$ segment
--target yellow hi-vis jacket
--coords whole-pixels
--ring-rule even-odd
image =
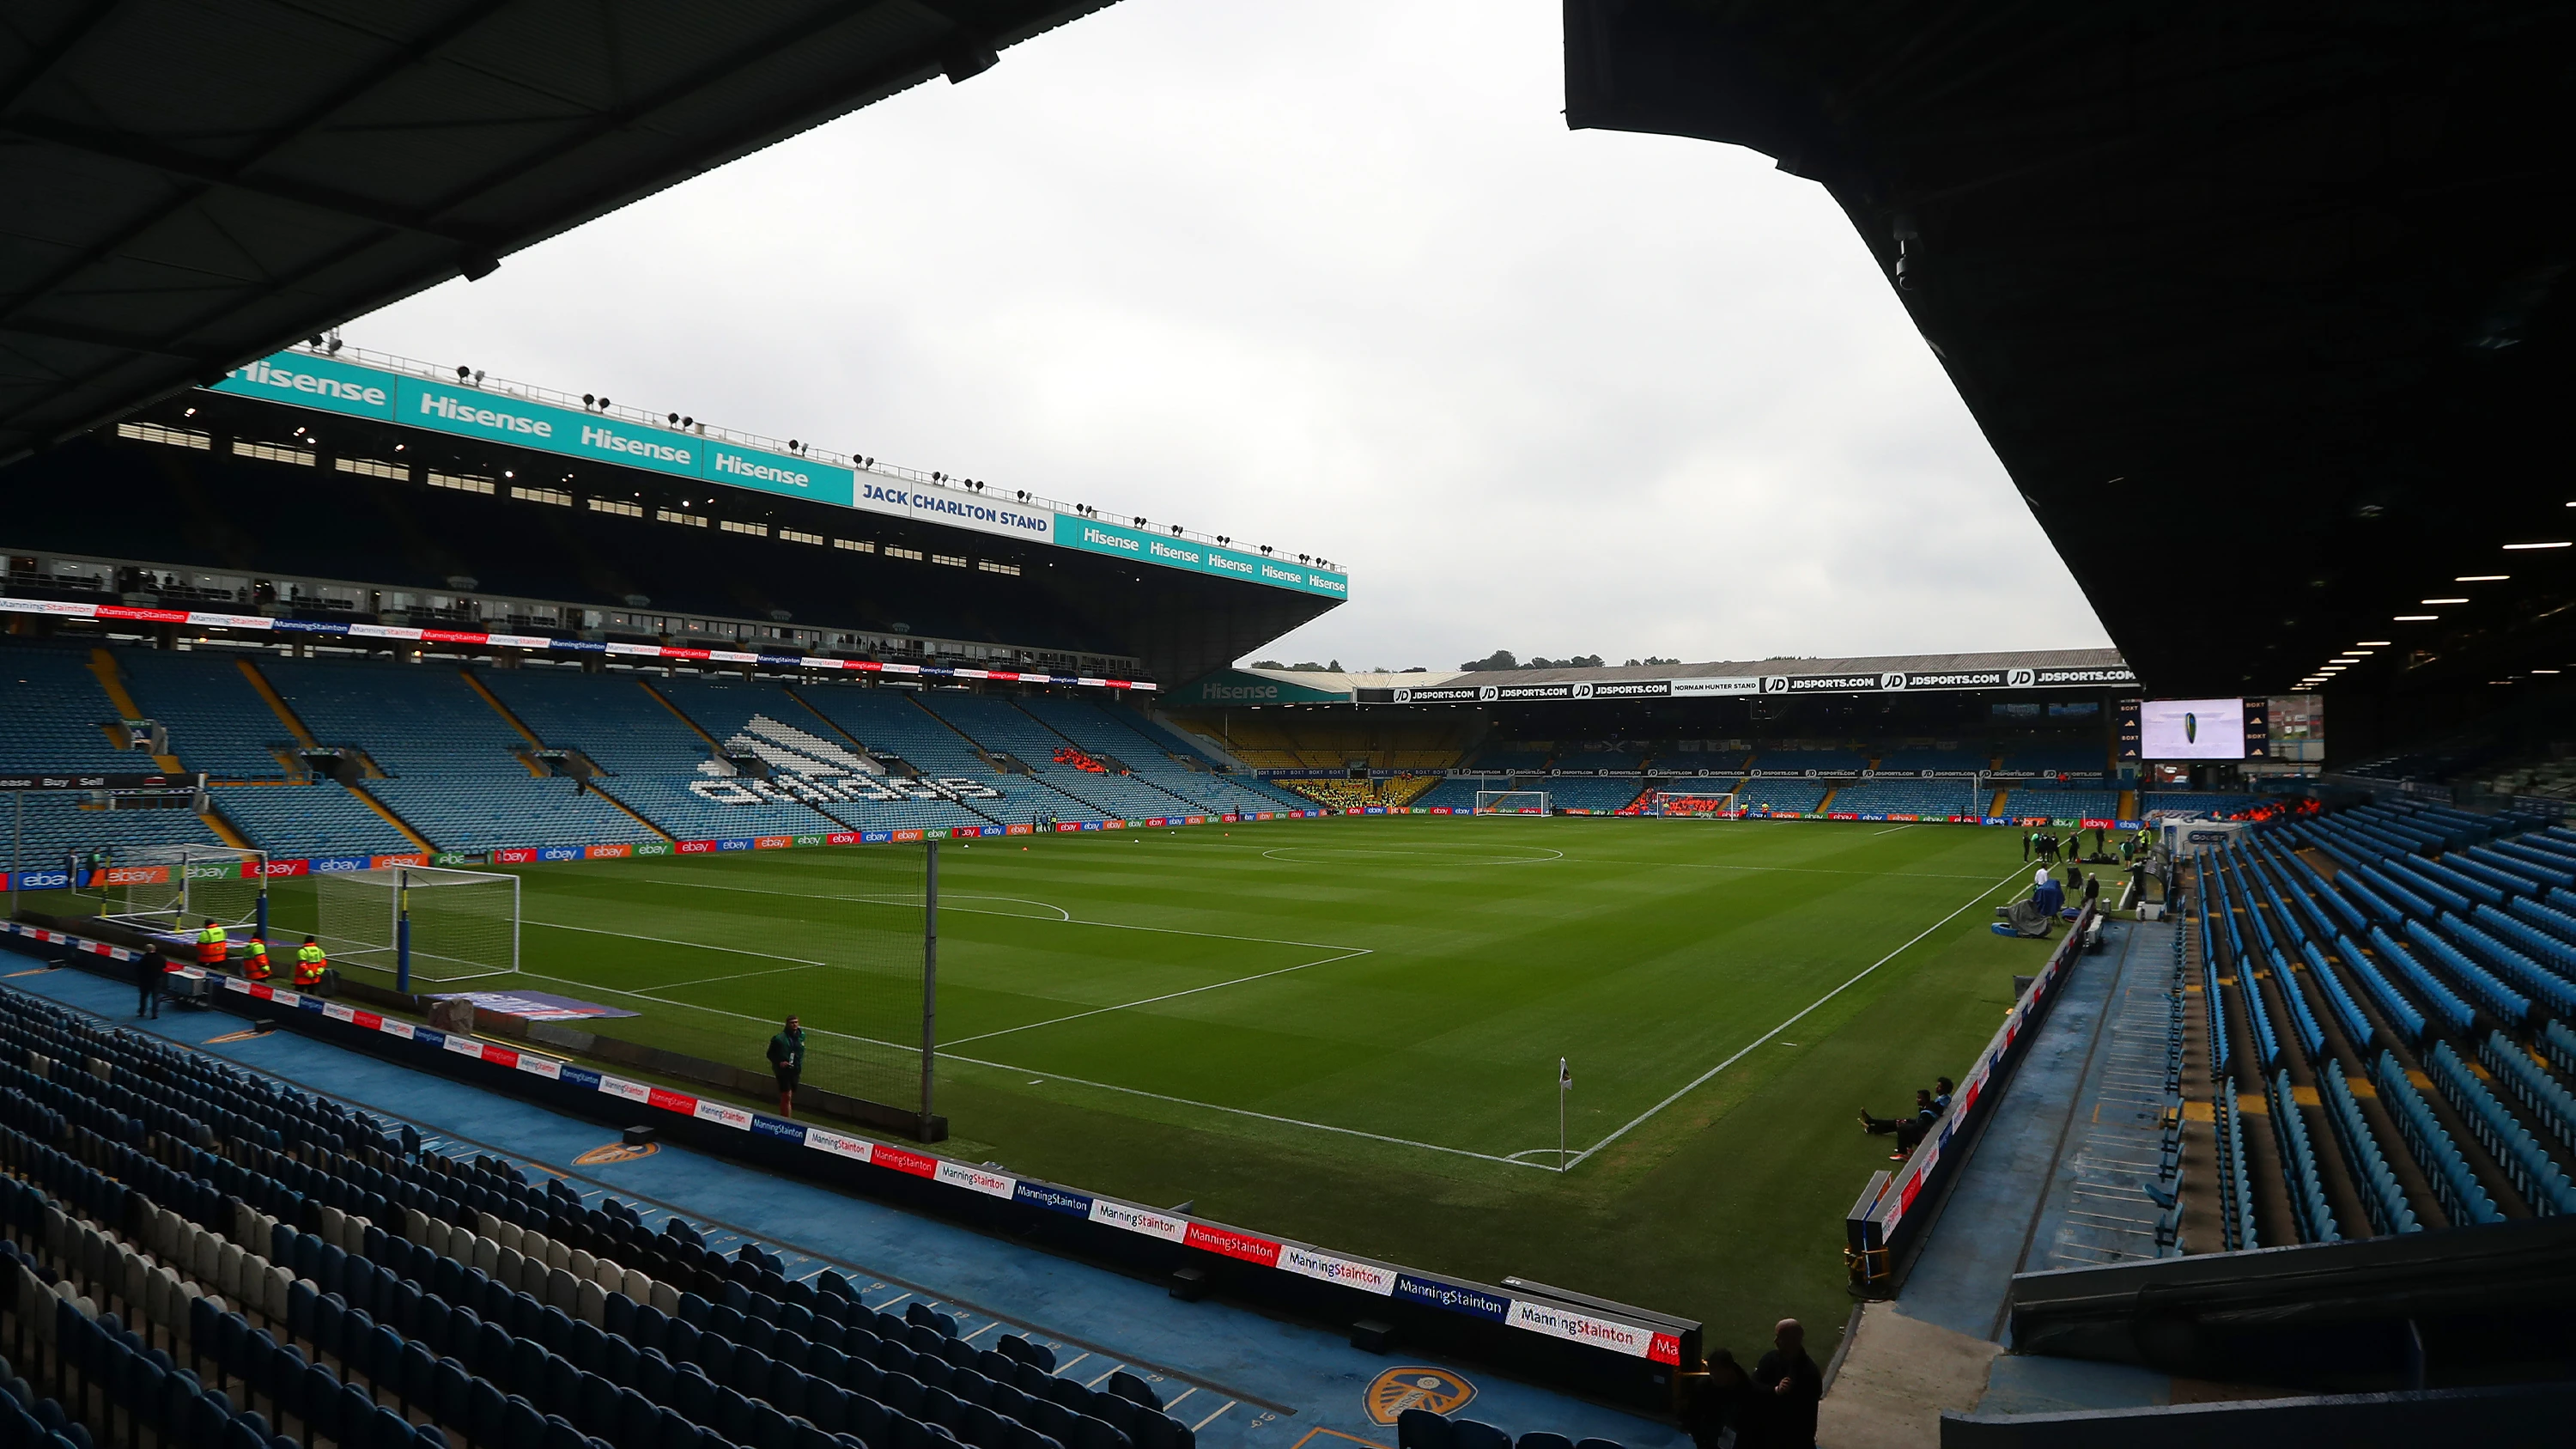
[[[298,950],[294,975],[294,984],[301,987],[318,985],[327,962],[325,952],[317,945],[305,945]]]
[[[200,966],[219,965],[226,959],[228,936],[226,930],[219,925],[210,925],[201,930],[196,938]]]
[[[247,946],[243,967],[245,978],[256,981],[269,979],[273,973],[264,939],[254,937]]]

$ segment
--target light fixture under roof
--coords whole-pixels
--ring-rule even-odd
[[[2456,576],[2454,582],[2484,582],[2507,581],[2511,575],[2493,575]]]
[[[2393,616],[2395,622],[2420,622],[2437,620],[2440,616],[2431,614]]]
[[[2391,647],[2392,641],[2360,641],[2356,647]]]
[[[2424,598],[2418,602],[2427,605],[2439,605],[2464,604],[2470,601],[2464,597]]]
[[[2563,672],[2557,669],[2543,668],[2534,668],[2528,672],[2537,675],[2542,674],[2555,675]]]
[[[2547,541],[2535,542],[2508,543],[2502,546],[2505,550],[2512,551],[2561,549],[2576,546],[2576,541]]]

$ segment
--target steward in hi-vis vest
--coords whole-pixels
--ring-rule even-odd
[[[243,974],[246,979],[256,982],[269,980],[273,973],[266,944],[263,938],[254,935],[248,943],[243,963]]]
[[[320,985],[323,973],[328,964],[325,953],[312,936],[308,936],[297,953],[293,982],[298,989],[309,989]]]
[[[196,938],[198,965],[206,969],[220,969],[227,957],[227,931],[213,919],[207,919]]]

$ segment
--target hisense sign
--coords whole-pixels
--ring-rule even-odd
[[[767,494],[795,497],[964,530],[1129,559],[1158,567],[1240,580],[1337,600],[1349,597],[1347,574],[1171,534],[1120,526],[949,486],[739,445],[701,433],[528,398],[498,383],[488,386],[381,368],[339,358],[289,351],[235,369],[210,390],[415,427]]]

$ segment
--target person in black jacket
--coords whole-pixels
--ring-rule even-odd
[[[157,1019],[161,991],[167,967],[166,957],[156,942],[135,961],[135,983],[138,989],[137,1018],[151,1017]]]
[[[1803,1346],[1803,1326],[1795,1319],[1782,1319],[1775,1327],[1775,1348],[1762,1356],[1753,1374],[1754,1392],[1748,1397],[1746,1422],[1737,1439],[1738,1449],[1813,1449],[1823,1387],[1820,1370]]]
[[[1728,1349],[1720,1348],[1712,1351],[1704,1363],[1704,1373],[1694,1379],[1682,1423],[1697,1449],[1724,1449],[1729,1431],[1741,1430],[1743,1403],[1751,1391],[1750,1380]]]

